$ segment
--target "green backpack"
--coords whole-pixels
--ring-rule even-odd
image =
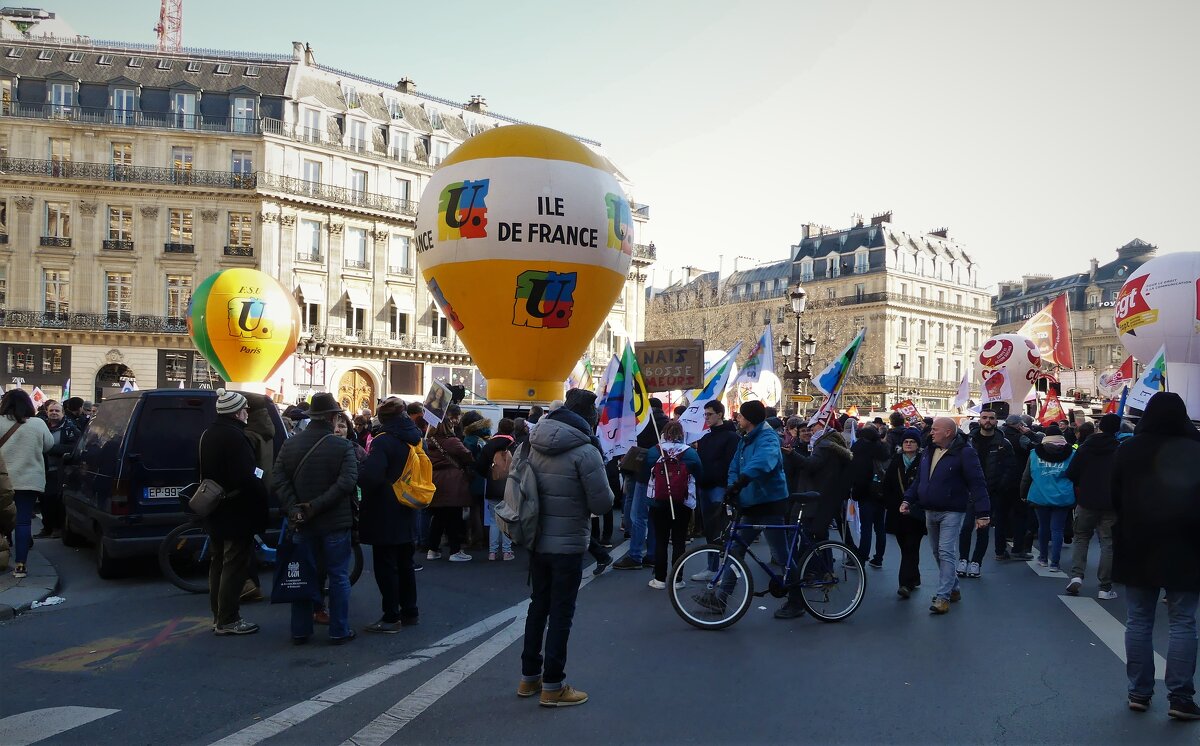
[[[496,507],[495,514],[500,529],[514,542],[530,551],[535,549],[538,533],[540,512],[539,493],[536,475],[530,460],[530,445],[526,442],[518,451],[512,461],[508,474],[503,501]]]

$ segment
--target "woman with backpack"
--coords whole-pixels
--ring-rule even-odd
[[[471,506],[467,469],[473,474],[474,458],[454,432],[452,423],[447,419],[442,421],[426,440],[426,451],[432,464],[433,478],[436,489],[430,508],[432,516],[427,543],[426,560],[441,559],[440,544],[443,532],[446,536],[451,562],[467,562],[473,559],[471,555],[462,551],[465,529],[463,509]]]
[[[676,564],[686,548],[692,511],[696,506],[696,484],[703,471],[698,453],[684,442],[685,437],[682,425],[677,421],[669,421],[662,430],[660,443],[649,449],[646,455],[646,463],[650,474],[647,495],[650,500],[656,541],[654,563],[654,577],[648,582],[652,589],[665,589],[667,573],[667,548],[669,539],[672,551],[671,564]]]
[[[501,550],[504,561],[511,561],[515,559],[510,538],[500,530],[498,523],[495,519],[495,509],[504,497],[505,487],[512,460],[513,433],[516,425],[511,418],[501,418],[498,423],[496,433],[483,447],[475,466],[478,475],[485,480],[486,515],[490,516],[489,550],[488,561],[494,561]]]
[[[486,486],[486,477],[474,471],[485,447],[492,435],[492,422],[477,411],[473,410],[465,413],[460,421],[463,445],[470,451],[472,458],[471,469],[467,470],[471,502],[469,513],[468,546],[472,549],[484,549],[486,531],[484,513],[486,506],[485,494]]]

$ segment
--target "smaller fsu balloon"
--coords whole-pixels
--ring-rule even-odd
[[[291,294],[273,277],[255,269],[237,268],[215,273],[200,283],[191,297],[188,318],[189,333],[196,348],[227,382],[261,382],[270,377],[296,348],[300,321],[298,306]]]
[[[1002,367],[1007,369],[1011,378],[1012,398],[1008,401],[1014,409],[1020,407],[1033,384],[1041,365],[1041,356],[1036,344],[1030,338],[1016,334],[1000,334],[987,339],[982,346],[978,356],[981,381],[986,381],[992,370]]]

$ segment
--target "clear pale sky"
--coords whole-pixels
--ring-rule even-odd
[[[458,0],[451,3],[184,0],[185,46],[291,53],[291,40],[310,42],[320,63],[389,81],[411,77],[424,92],[459,101],[481,93],[496,112],[596,139],[635,183],[634,200],[651,205],[652,222],[639,240],[656,242],[659,260],[654,282],[665,285],[667,270],[689,264],[715,269],[721,254],[728,272],[736,255],[762,260],[784,259],[806,221],[845,227],[853,215],[893,210],[898,227],[915,232],[946,226],[980,263],[983,285],[1035,271],[1059,274],[1086,270],[1088,258],[1111,260],[1117,247],[1138,236],[1168,252],[1198,249],[1186,226],[1196,221],[1200,151],[1195,132],[1200,115],[1199,3],[1187,0],[1011,0],[1004,2],[917,0],[734,3],[709,0],[596,3]],[[42,6],[92,38],[153,42],[158,0],[49,0]]]

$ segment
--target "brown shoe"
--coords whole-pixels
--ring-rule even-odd
[[[961,594],[960,590],[956,589],[957,590],[952,591],[949,598],[949,602],[957,602],[961,600]]]
[[[935,598],[930,607],[931,614],[939,615],[948,613],[949,609],[949,603],[947,600],[939,598]]]
[[[530,682],[526,682],[523,678],[519,683],[517,693],[518,697],[527,698],[536,695],[541,691],[542,681],[540,677],[536,681]]]
[[[265,599],[259,588],[254,585],[249,579],[244,584],[240,599],[241,602],[246,603],[260,602]]]
[[[540,705],[546,707],[560,707],[578,705],[588,702],[588,695],[584,692],[565,684],[556,690],[541,689]]]

